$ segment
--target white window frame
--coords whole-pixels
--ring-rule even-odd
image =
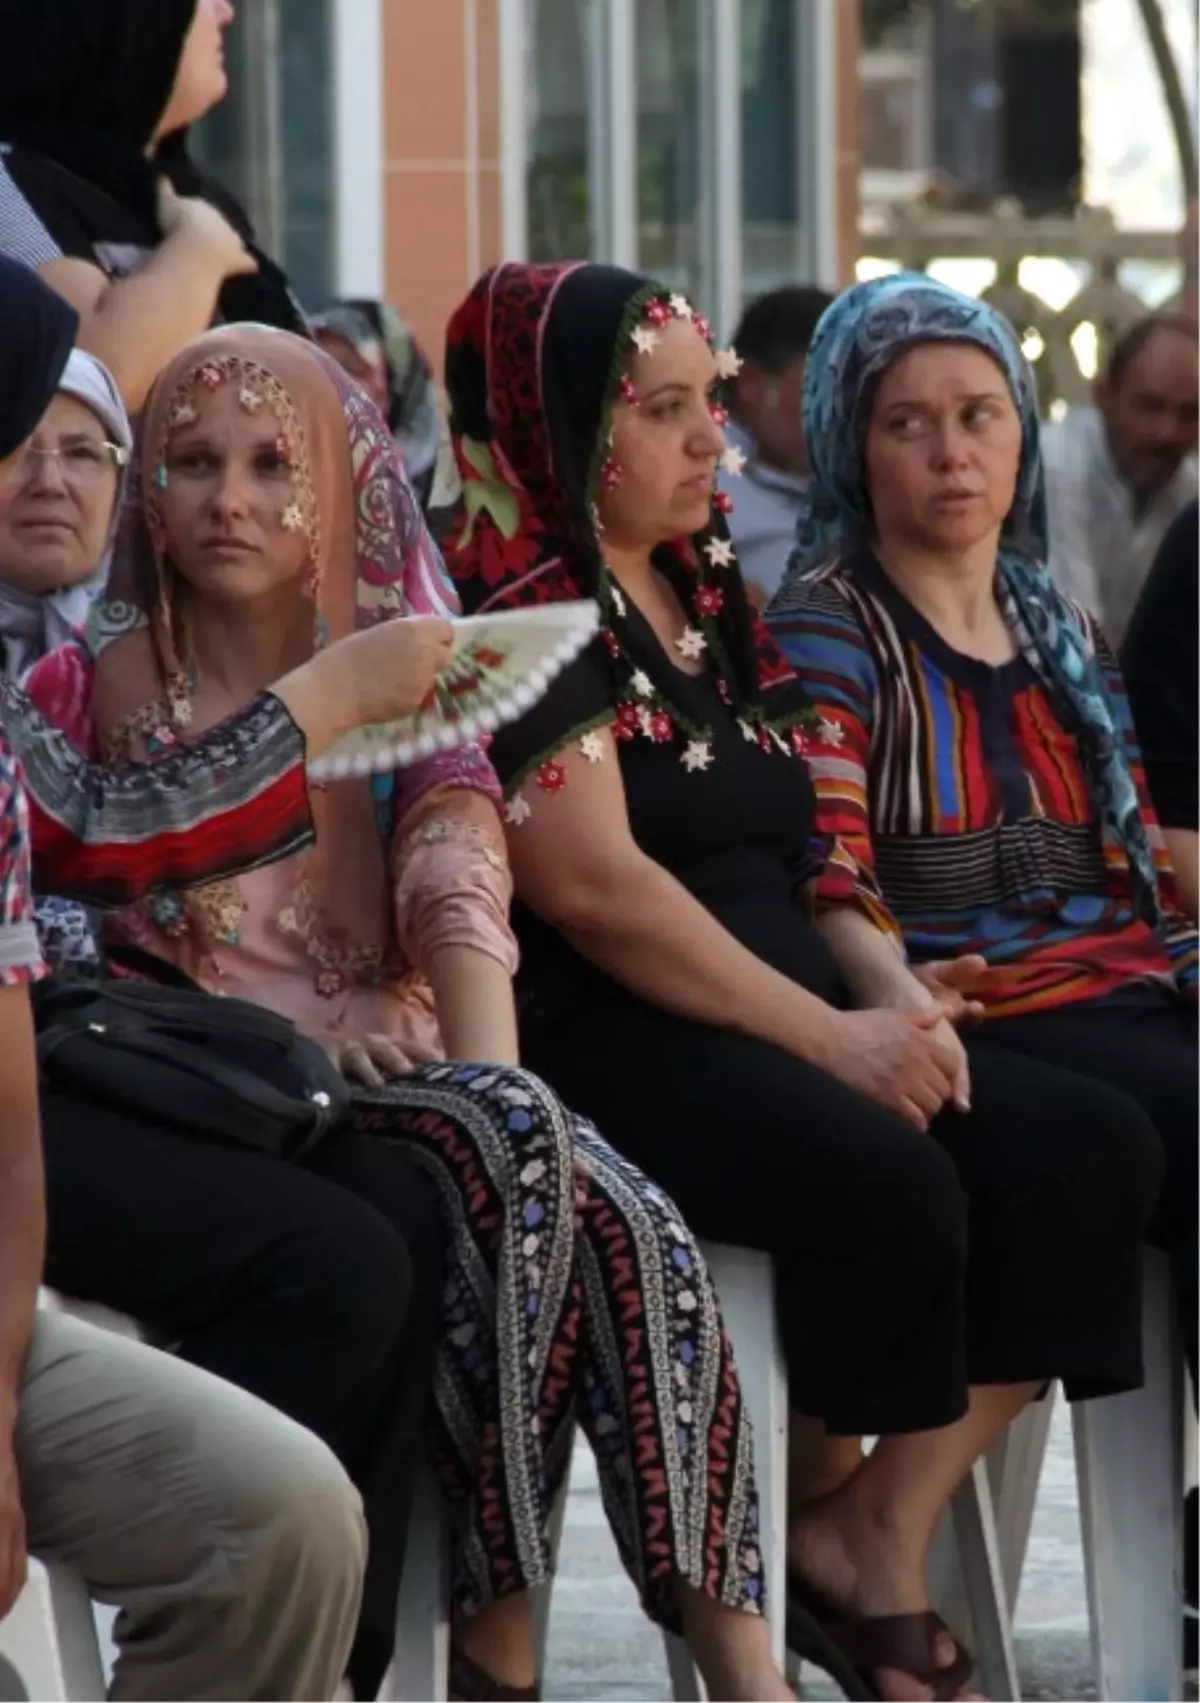
[[[589,125],[589,169],[593,258],[615,265],[636,269],[638,250],[637,167],[637,77],[635,0],[589,0],[586,39]]]
[[[702,229],[700,246],[706,310],[719,338],[729,334],[740,315],[742,300],[743,242],[741,117],[741,0],[699,0],[701,29],[700,84],[701,127],[699,137]]]
[[[588,81],[589,177],[592,258],[636,269],[638,262],[636,0],[587,0],[585,52]],[[701,101],[706,120],[700,136],[704,221],[701,246],[707,312],[719,331],[734,324],[742,307],[741,0],[693,0],[701,17]],[[838,282],[837,164],[838,160],[837,0],[793,0],[796,14],[795,108],[799,190],[798,277],[833,288]],[[528,139],[524,77],[530,63],[531,17],[528,0],[499,0],[503,239],[506,257],[522,259],[527,251],[527,183]]]
[[[335,240],[334,288],[338,295],[382,299],[386,293],[385,197],[386,193],[386,139],[384,97],[384,33],[383,0],[334,0],[331,6],[333,87],[332,115],[334,148],[333,217]]]
[[[499,125],[502,258],[522,263],[528,257],[528,200],[527,196],[528,108],[525,93],[525,76],[531,65],[529,50],[531,35],[529,0],[498,0],[498,24]]]
[[[795,0],[795,64],[794,70],[799,231],[797,248],[800,271],[797,281],[836,291],[839,287],[838,166],[839,151],[838,0]]]
[[[247,168],[244,190],[245,205],[263,251],[283,258],[285,232],[280,41],[280,0],[262,0],[242,18],[244,64],[249,73],[241,78],[236,98],[244,121]]]
[[[887,168],[862,166],[861,171],[862,198],[866,205],[890,204],[915,198],[926,192],[933,179],[936,148],[933,90],[933,18],[931,13],[917,18],[912,47],[899,48],[878,47],[864,50],[860,55],[859,72],[861,88],[907,84],[914,102],[913,155]]]

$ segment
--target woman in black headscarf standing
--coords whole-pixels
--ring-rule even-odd
[[[247,215],[227,192],[200,173],[187,152],[187,129],[222,99],[227,89],[222,38],[235,13],[228,0],[12,0],[5,21],[5,53],[0,62],[0,251],[33,267],[79,310],[79,344],[110,367],[132,412],[139,409],[157,372],[178,349],[216,319],[252,320],[302,332],[305,320],[279,268],[255,248]]]

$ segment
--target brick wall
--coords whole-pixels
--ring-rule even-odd
[[[502,258],[497,0],[385,0],[385,13],[386,269],[388,294],[413,325],[434,364],[440,369],[446,319],[481,270]],[[840,271],[843,283],[851,282],[858,251],[858,0],[838,0],[839,143],[833,167],[837,174]]]
[[[499,100],[496,45],[496,0],[385,0],[386,271],[389,296],[411,322],[435,365],[440,367],[446,319],[480,271],[500,257]]]

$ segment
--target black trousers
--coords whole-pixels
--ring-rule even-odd
[[[1149,1229],[1149,1241],[1170,1254],[1188,1366],[1195,1389],[1197,1365],[1198,1196],[1200,1192],[1200,1102],[1196,1007],[1154,990],[1022,1018],[1004,1018],[982,1026],[978,1043],[1031,1059],[1051,1061],[1059,1071],[1109,1090],[1113,1098],[1135,1102],[1152,1126],[1164,1148],[1166,1176]]]
[[[376,1696],[393,1648],[397,1594],[442,1312],[444,1238],[437,1186],[423,1169],[394,1148],[348,1132],[333,1138],[300,1167],[161,1129],[64,1095],[48,1094],[42,1102],[49,1222],[47,1282],[66,1293],[130,1313],[175,1345],[183,1357],[251,1392],[319,1435],[342,1462],[363,1496],[370,1546],[363,1606],[349,1671],[358,1697]]]
[[[697,1236],[762,1248],[773,1256],[792,1404],[839,1434],[905,1432],[945,1425],[962,1415],[968,1384],[1062,1379],[1070,1397],[1079,1398],[1135,1387],[1141,1376],[1141,1252],[1164,1176],[1164,1139],[1152,1116],[1129,1094],[1036,1054],[1004,1046],[1007,1026],[998,1022],[970,1039],[973,1110],[942,1112],[928,1136],[813,1066],[764,1042],[679,1019],[630,997],[610,1000],[582,1025],[548,1024],[525,1037],[526,1058],[577,1110],[595,1119],[623,1152],[673,1195]]]

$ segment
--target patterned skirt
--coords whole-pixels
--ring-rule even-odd
[[[454,1605],[467,1613],[498,1596],[545,1584],[552,1574],[545,1531],[567,1465],[575,1423],[582,1425],[596,1456],[605,1508],[623,1561],[651,1618],[672,1630],[680,1630],[675,1588],[680,1581],[728,1605],[761,1612],[764,1602],[750,1428],[714,1290],[699,1249],[670,1198],[613,1150],[591,1125],[567,1112],[541,1080],[522,1069],[454,1063],[425,1066],[380,1090],[355,1090],[355,1128],[405,1145],[437,1178],[451,1232],[444,1329],[435,1385],[433,1457],[451,1507],[455,1534]]]

